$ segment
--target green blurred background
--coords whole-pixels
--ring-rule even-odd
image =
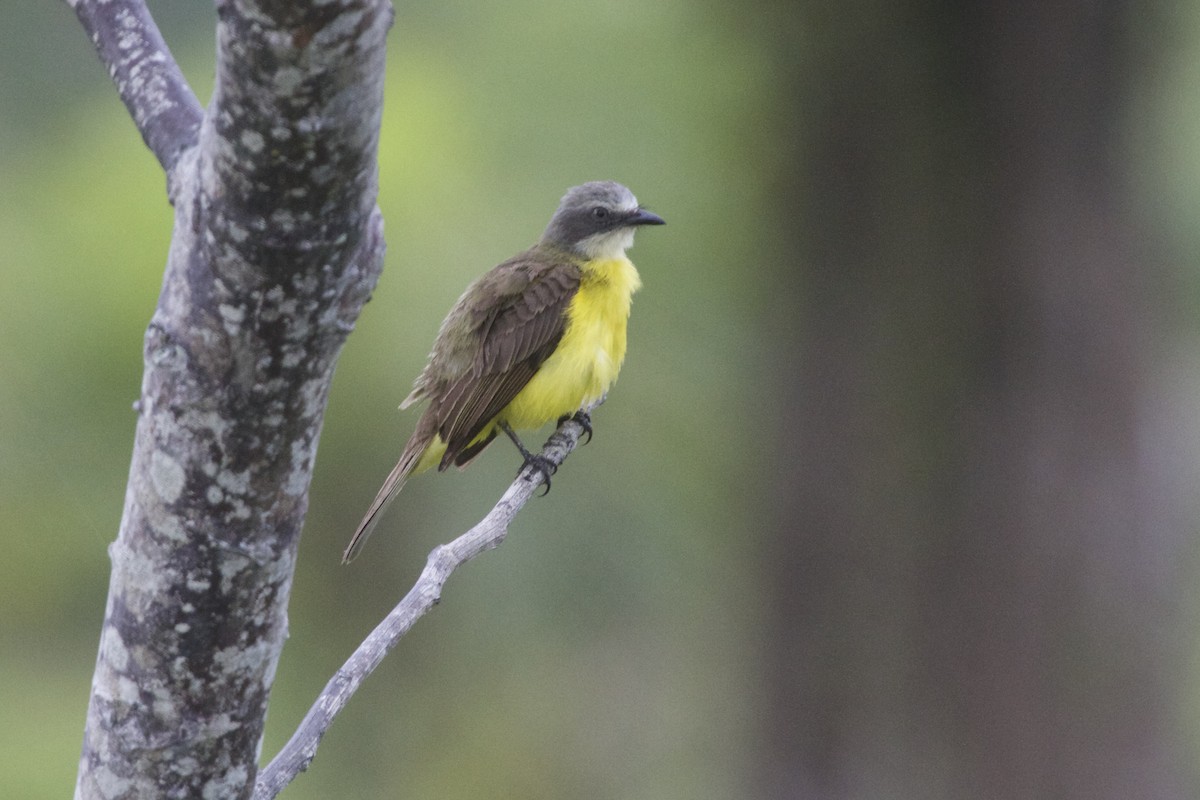
[[[1194,797],[1200,741],[1194,583],[1197,374],[1194,356],[1200,171],[1200,4],[1045,4],[1022,29],[1023,4],[613,2],[398,5],[390,46],[380,161],[380,201],[388,231],[387,268],[341,357],[326,418],[263,755],[277,751],[333,671],[415,579],[429,550],[477,521],[511,479],[518,462],[501,446],[464,472],[413,481],[354,566],[339,567],[339,554],[416,420],[398,411],[446,310],[471,278],[534,240],[566,186],[608,177],[625,183],[669,225],[641,232],[632,255],[642,271],[622,381],[595,417],[596,439],[569,459],[551,494],[524,509],[505,544],[456,573],[442,599],[357,694],[287,797],[596,798],[1069,797]],[[156,300],[172,222],[163,180],[66,4],[10,0],[0,50],[0,529],[0,797],[63,797],[72,790],[109,569],[105,548],[118,528],[141,373],[141,337]],[[214,13],[206,2],[151,4],[200,98],[211,88]]]

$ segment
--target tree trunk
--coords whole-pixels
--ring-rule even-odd
[[[286,635],[286,607],[316,448],[336,356],[378,277],[383,255],[382,223],[376,207],[376,151],[383,89],[384,37],[391,20],[390,5],[369,0],[309,4],[288,2],[219,2],[217,80],[212,102],[203,116],[140,2],[83,0],[75,7],[146,140],[168,172],[176,223],[161,295],[145,339],[145,371],[123,520],[111,553],[113,568],[76,792],[78,798],[153,797],[248,797],[254,784],[258,748],[275,667]]]
[[[796,286],[794,339],[777,341],[790,405],[780,443],[779,514],[766,549],[775,617],[765,645],[771,666],[764,766],[765,796],[784,798],[1172,798],[1196,795],[1192,774],[1178,758],[1179,599],[1192,525],[1185,515],[1188,482],[1169,475],[1180,444],[1153,438],[1184,421],[1165,399],[1161,362],[1168,277],[1133,218],[1121,157],[1132,70],[1129,26],[1140,6],[1129,3],[1055,3],[810,4],[800,21],[812,62],[790,61],[794,90],[782,122],[803,145],[797,170],[782,178],[783,209],[795,234],[773,286]]]

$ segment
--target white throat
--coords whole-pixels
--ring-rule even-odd
[[[590,260],[614,260],[624,258],[626,250],[633,246],[635,229],[631,227],[625,227],[612,231],[598,233],[584,239],[577,244],[576,248]]]

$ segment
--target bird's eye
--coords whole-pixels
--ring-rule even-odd
[[[599,220],[607,219],[608,214],[608,210],[604,207],[598,206],[592,209],[592,213],[593,217]]]

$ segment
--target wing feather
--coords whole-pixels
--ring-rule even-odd
[[[468,292],[453,313],[470,315],[473,330],[467,341],[460,343],[456,350],[474,349],[471,366],[433,388],[431,410],[436,408],[437,429],[447,448],[439,469],[468,460],[483,448],[477,447],[464,454],[473,441],[525,386],[557,346],[565,329],[567,309],[580,284],[579,266],[566,258],[547,259],[533,250],[504,263],[480,279],[478,291]]]

